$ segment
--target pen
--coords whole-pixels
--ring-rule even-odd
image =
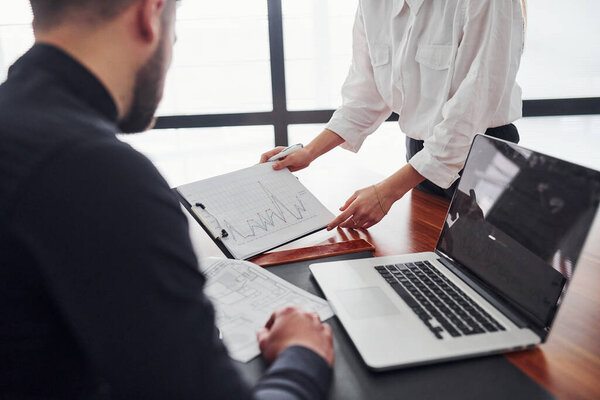
[[[288,147],[287,147],[280,152],[273,156],[268,159],[267,162],[277,161],[278,160],[284,158],[295,151],[300,149],[304,147],[303,146],[302,144],[295,144]]]

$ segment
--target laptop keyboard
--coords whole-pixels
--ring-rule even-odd
[[[456,337],[502,331],[506,329],[472,300],[459,288],[429,263],[429,261],[411,263],[375,266],[377,271],[417,315],[438,339],[444,339],[442,332],[446,332],[452,337]]]

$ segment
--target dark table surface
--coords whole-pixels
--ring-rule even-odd
[[[330,395],[330,399],[438,399],[442,398],[453,399],[553,399],[553,396],[528,377],[501,355],[383,372],[371,372],[362,361],[359,354],[336,317],[326,320],[333,328],[336,357],[332,389]],[[323,259],[269,267],[269,271],[290,282],[316,295],[324,297],[308,268],[311,263],[352,258],[370,257],[371,253],[366,252],[352,255],[331,257]],[[266,363],[259,357],[246,364],[236,363],[244,376],[251,382],[258,380],[267,367]]]
[[[439,368],[443,373],[454,371],[458,374],[471,363],[481,367],[475,376],[466,377],[458,383],[449,383],[451,388],[463,384],[464,398],[469,398],[471,388],[481,390],[483,378],[477,374],[488,369],[491,364],[497,365],[496,360],[507,361],[559,398],[572,399],[600,399],[600,341],[597,336],[600,331],[600,291],[598,287],[600,279],[600,221],[597,217],[576,269],[569,290],[558,314],[547,342],[537,348],[490,358],[429,367],[415,368],[396,373],[378,374],[368,372],[336,319],[329,320],[335,333],[337,356],[333,398],[378,398],[378,394],[388,393],[385,398],[404,398],[409,388],[422,383],[417,377]],[[342,230],[332,231],[325,237],[321,231],[320,238],[330,242],[360,238],[365,239],[375,246],[377,256],[433,251],[443,224],[449,202],[440,198],[413,190],[396,202],[386,217],[367,231]],[[343,158],[331,156],[321,158],[308,168],[297,173],[304,184],[331,210],[337,210],[356,189],[369,186],[385,177],[351,163],[356,161]],[[195,247],[202,256],[222,256],[222,254],[197,224],[191,220],[191,232]],[[314,293],[318,293],[307,270],[302,276],[295,276],[297,267],[289,265],[280,267],[270,267],[271,271]],[[513,381],[506,376],[490,385],[495,388],[484,394],[490,398],[502,397],[504,386],[511,386]],[[260,360],[255,360],[242,368],[248,377],[255,379],[264,370]],[[433,385],[425,384],[419,397],[426,398],[433,393],[441,395]],[[315,238],[309,237],[293,243],[295,247],[315,245]],[[522,374],[513,376],[517,381],[522,378]],[[335,176],[335,185],[330,178]]]

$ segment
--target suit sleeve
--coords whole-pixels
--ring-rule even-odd
[[[182,399],[202,398],[247,399],[289,398],[296,399],[323,398],[329,385],[330,371],[322,358],[306,348],[288,348],[253,389],[239,375],[216,332],[213,308],[203,292],[204,276],[199,272],[188,234],[187,221],[168,185],[148,160],[128,146],[109,141],[74,145],[47,161],[30,180],[18,206],[14,226],[20,237],[38,260],[47,288],[65,322],[97,375],[106,382],[113,398]]]

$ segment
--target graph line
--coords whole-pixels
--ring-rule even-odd
[[[274,194],[270,190],[266,188],[262,182],[258,181],[258,185],[267,197],[272,205],[272,208],[265,209],[265,212],[256,212],[256,218],[245,219],[250,233],[246,234],[225,219],[224,222],[226,229],[234,240],[238,242],[238,237],[244,239],[255,237],[262,233],[267,233],[275,227],[278,222],[288,225],[294,222],[303,220],[309,212],[302,201],[300,197],[304,192],[299,192],[296,196],[296,201],[291,208],[285,204]]]

